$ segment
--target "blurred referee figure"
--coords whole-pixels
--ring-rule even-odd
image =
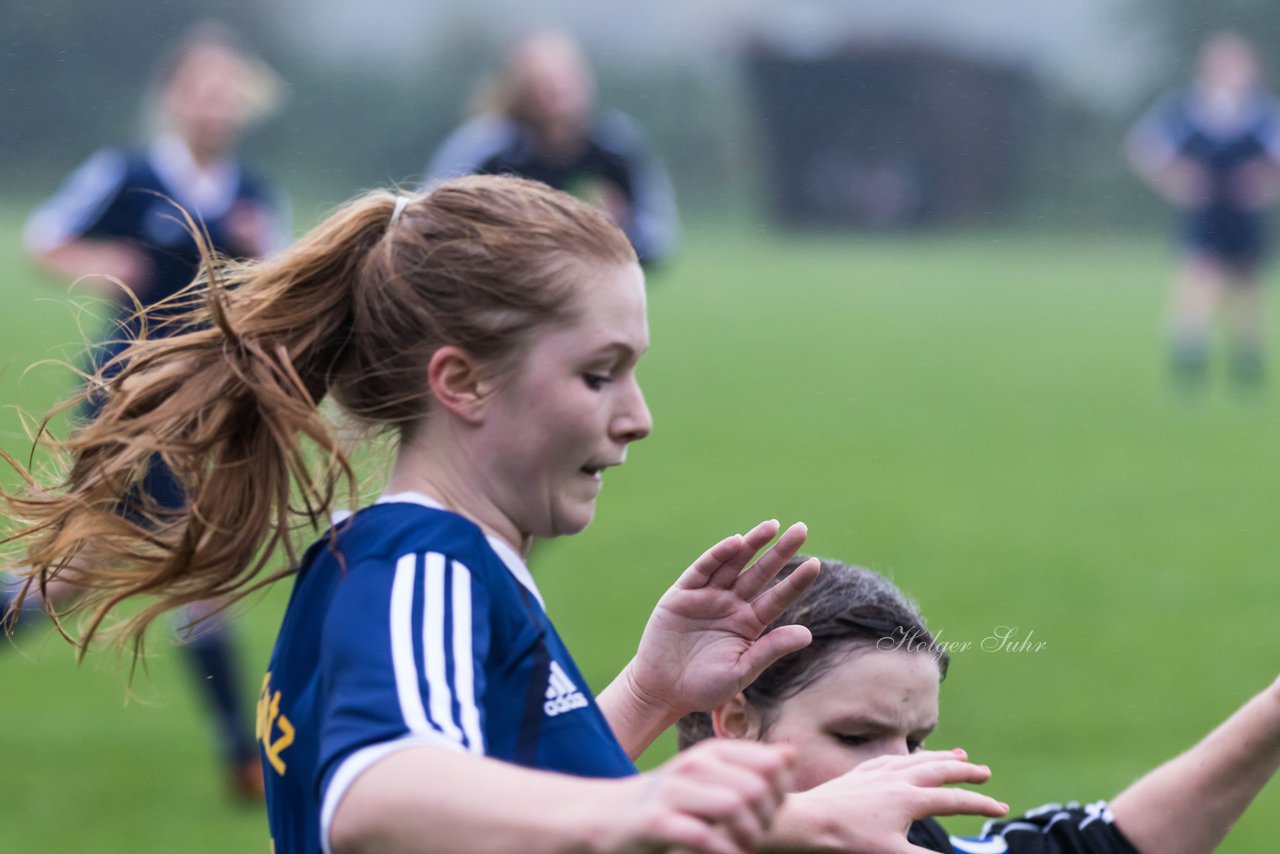
[[[232,257],[260,257],[284,246],[287,214],[262,181],[243,169],[235,153],[241,137],[252,123],[273,110],[281,87],[274,73],[250,53],[232,30],[208,21],[191,29],[163,59],[154,97],[156,134],[142,151],[99,150],[69,176],[56,193],[30,216],[24,236],[27,252],[40,267],[66,279],[81,281],[116,306],[106,339],[91,348],[89,371],[101,368],[139,334],[135,300],[148,307],[169,298],[192,281],[201,259],[183,217],[184,210],[207,232],[216,252]],[[215,727],[233,796],[256,801],[262,797],[261,766],[252,730],[249,696],[242,682],[230,631],[217,601],[190,604],[179,613],[179,634]],[[182,487],[157,458],[146,476],[144,493],[120,511],[134,520],[146,520],[182,506],[186,498]],[[46,591],[55,606],[74,598],[74,582],[62,581]],[[0,615],[14,594],[0,586]],[[165,335],[164,325],[152,323],[146,334],[152,337]],[[24,612],[41,607],[34,594],[24,602]],[[96,404],[90,396],[82,413],[92,418]]]
[[[675,200],[665,168],[649,149],[633,119],[614,110],[595,113],[595,80],[579,45],[567,32],[543,31],[526,37],[511,48],[501,71],[479,100],[479,114],[454,131],[433,155],[424,174],[424,184],[468,174],[509,174],[540,181],[583,199],[604,210],[627,235],[646,268],[667,258],[675,248],[678,228]]]
[[[1183,255],[1172,298],[1171,356],[1175,379],[1194,389],[1206,379],[1209,343],[1214,317],[1222,302],[1230,310],[1231,372],[1238,385],[1256,387],[1263,378],[1265,321],[1259,271],[1270,245],[1269,225],[1265,212],[1280,192],[1280,104],[1262,88],[1259,61],[1252,47],[1235,33],[1220,33],[1207,41],[1199,56],[1196,78],[1188,88],[1165,95],[1136,124],[1128,138],[1128,155],[1137,174],[1180,211]]]

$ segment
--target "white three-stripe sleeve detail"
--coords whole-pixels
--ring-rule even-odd
[[[391,595],[390,625],[392,658],[397,695],[403,720],[409,731],[413,733],[424,733],[430,731],[419,688],[419,680],[414,651],[412,617],[417,557],[414,553],[402,557],[397,561]]]
[[[128,162],[122,153],[112,150],[102,150],[95,153],[69,176],[53,197],[41,204],[29,218],[24,231],[24,242],[27,249],[33,252],[47,252],[82,236],[102,215],[114,199],[127,178]]]
[[[483,754],[484,748],[475,690],[472,624],[471,574],[468,568],[458,561],[452,561],[452,589],[453,647],[455,682],[461,725],[466,738],[467,747],[472,753]]]
[[[564,692],[567,693],[573,693],[577,690],[576,686],[561,666],[557,662],[557,668]]]
[[[564,671],[556,661],[552,660],[550,664],[549,692],[553,690],[558,694],[562,695],[571,693],[577,689]]]
[[[456,668],[456,652],[445,636],[446,614],[445,557],[438,553],[428,553],[425,557],[424,610],[422,637],[430,720],[448,737],[461,743],[462,733],[454,720],[452,707],[453,690],[448,678],[446,652],[454,657]]]

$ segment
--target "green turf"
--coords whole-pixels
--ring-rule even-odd
[[[1004,625],[1045,644],[1039,652],[959,652],[943,692],[943,723],[931,745],[964,747],[996,770],[990,792],[1022,809],[1047,801],[1109,797],[1147,768],[1186,746],[1276,674],[1280,627],[1272,612],[1280,584],[1273,576],[1279,491],[1276,394],[1241,399],[1220,376],[1204,401],[1181,400],[1165,383],[1159,332],[1170,259],[1159,240],[1118,236],[1063,238],[1006,234],[869,239],[789,238],[746,228],[692,228],[678,263],[654,279],[651,290],[652,350],[640,368],[657,428],[607,480],[596,523],[580,537],[542,546],[533,565],[554,616],[591,679],[601,687],[629,655],[652,602],[676,573],[711,541],[769,516],[810,523],[812,549],[888,572],[917,598],[947,641],[979,643]],[[266,851],[264,816],[225,803],[211,748],[175,658],[162,642],[127,705],[123,677],[106,656],[75,669],[66,645],[30,633],[0,656],[0,851]],[[52,369],[22,377],[27,362],[62,354],[76,335],[61,288],[30,274],[15,249],[16,216],[0,216],[0,264],[8,299],[0,320],[0,402],[40,411],[68,389],[68,379]],[[1263,852],[1280,832],[1280,792],[1272,786],[1231,835],[1224,851]],[[245,618],[252,687],[263,666],[286,590],[257,603]],[[10,452],[23,449],[17,420],[9,409],[0,414],[0,440]],[[654,762],[672,749],[666,740],[645,759]],[[969,831],[978,823],[958,818],[950,826]]]

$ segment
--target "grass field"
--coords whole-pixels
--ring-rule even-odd
[[[960,651],[943,688],[943,717],[933,747],[963,746],[996,771],[988,790],[1020,810],[1051,800],[1104,798],[1196,739],[1280,670],[1276,520],[1280,505],[1280,408],[1275,390],[1250,399],[1235,395],[1222,376],[1199,402],[1180,399],[1165,383],[1160,323],[1170,258],[1159,240],[1118,235],[1085,238],[992,234],[871,239],[789,238],[743,227],[692,228],[678,264],[653,279],[651,290],[652,349],[641,369],[657,428],[608,479],[596,522],[584,535],[539,549],[533,568],[556,620],[597,688],[626,661],[653,601],[679,570],[711,541],[767,517],[809,522],[811,549],[885,571],[916,596],[945,640],[976,644],[1007,626],[1044,647],[1036,652]],[[40,630],[0,650],[0,851],[231,852],[268,850],[263,813],[226,803],[212,750],[175,655],[160,641],[128,697],[123,672],[108,654],[76,667],[69,647]],[[0,269],[8,298],[0,322],[0,442],[12,453],[25,448],[13,404],[38,413],[69,388],[70,378],[51,369],[23,375],[27,363],[64,353],[77,334],[61,289],[32,275],[17,256],[17,215],[0,213]],[[1280,789],[1272,785],[1227,840],[1227,852],[1269,852],[1280,830]],[[243,618],[251,689],[257,684],[287,592],[281,588],[256,603]],[[672,750],[665,740],[645,760],[655,763]],[[956,818],[951,828],[972,831],[978,822]]]

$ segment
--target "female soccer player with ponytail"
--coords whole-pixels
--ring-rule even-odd
[[[634,372],[648,341],[643,277],[627,237],[596,209],[542,185],[512,178],[474,176],[408,198],[377,191],[350,203],[285,253],[259,263],[213,268],[189,298],[201,301],[173,336],[134,343],[103,386],[101,414],[69,443],[74,462],[62,487],[9,500],[22,517],[30,579],[40,585],[94,542],[92,564],[76,576],[92,609],[85,631],[89,642],[112,607],[138,594],[159,598],[125,625],[134,637],[163,609],[212,595],[236,595],[295,571],[295,587],[262,689],[258,719],[274,851],[552,852],[685,850],[731,854],[761,847],[788,784],[789,751],[774,746],[716,741],[638,777],[631,760],[685,711],[710,708],[735,694],[769,663],[809,642],[806,629],[762,630],[813,581],[814,562],[764,591],[806,536],[797,524],[752,562],[779,531],[774,521],[721,541],[696,561],[658,603],[632,662],[594,699],[547,617],[523,558],[533,538],[577,533],[591,521],[604,469],[623,463],[628,445],[648,434],[652,424]],[[297,522],[322,520],[351,471],[317,403],[328,395],[355,417],[398,432],[398,450],[385,494],[325,534],[285,570],[260,577]],[[158,453],[186,490],[185,510],[140,523],[112,509],[146,473]],[[938,758],[939,782],[979,781],[985,774],[950,755]],[[1000,805],[973,792],[931,790],[976,812],[998,815]],[[905,828],[883,827],[886,848]]]

